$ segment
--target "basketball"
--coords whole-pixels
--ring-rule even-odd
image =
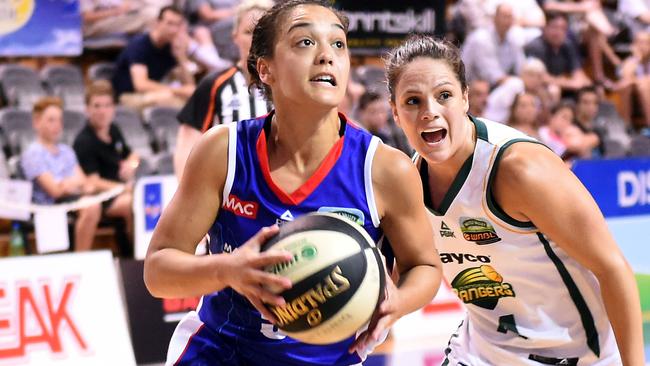
[[[372,239],[361,226],[337,214],[325,213],[312,213],[301,217],[280,227],[279,233],[264,244],[262,250],[285,250],[294,254],[291,261],[270,266],[265,270],[288,278],[292,281],[293,287],[279,293],[286,301],[285,307],[266,305],[278,320],[276,325],[287,335],[303,342],[313,344],[328,344],[341,341],[351,336],[369,321],[374,311],[384,295],[385,275],[380,255]]]

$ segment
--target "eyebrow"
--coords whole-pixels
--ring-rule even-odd
[[[299,28],[308,28],[313,27],[313,23],[305,22],[301,22],[295,24],[291,26],[287,32],[287,34],[289,33],[293,30]],[[344,31],[344,27],[339,23],[332,23],[331,26],[335,28],[338,28]]]
[[[449,85],[453,85],[453,83],[445,80],[433,85],[432,89],[436,89],[442,86]],[[404,94],[409,93],[418,93],[422,91],[420,90],[412,89],[408,89],[404,91]]]

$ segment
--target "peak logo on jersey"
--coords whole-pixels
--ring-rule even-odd
[[[355,208],[335,207],[328,207],[324,206],[319,208],[317,212],[328,212],[336,214],[346,218],[356,223],[361,226],[363,226],[365,219],[364,213],[360,210]]]
[[[257,216],[259,206],[257,202],[251,201],[245,201],[240,199],[236,196],[231,193],[223,206],[226,210],[230,211],[236,215],[244,217],[251,219],[255,219]]]
[[[474,267],[464,270],[457,275],[451,283],[451,287],[460,299],[467,304],[472,304],[486,309],[493,310],[496,306],[500,298],[507,297],[514,297],[516,296],[511,284],[503,282],[503,278],[491,265],[482,265],[479,267]]]
[[[453,231],[449,228],[447,224],[442,221],[441,223],[440,232],[440,236],[444,238],[445,237],[455,238],[455,235]]]
[[[491,244],[501,240],[496,233],[494,228],[486,219],[480,218],[475,218],[461,217],[459,221],[461,229],[464,239],[468,241],[472,241],[479,245]]]
[[[276,219],[276,223],[278,226],[282,226],[284,223],[293,221],[294,219],[293,215],[292,214],[289,210],[286,210],[280,217]]]
[[[491,259],[487,256],[481,255],[476,255],[464,253],[440,253],[440,258],[443,263],[452,263],[455,261],[462,265],[465,261],[469,262],[473,262],[490,263]]]

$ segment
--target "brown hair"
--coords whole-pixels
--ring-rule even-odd
[[[107,80],[101,80],[101,79],[92,82],[87,88],[85,98],[87,104],[89,104],[91,99],[95,96],[106,95],[110,96],[112,100],[114,95],[113,89],[111,83]]]
[[[446,40],[438,39],[424,35],[411,35],[400,45],[392,49],[384,60],[386,69],[386,78],[391,101],[395,102],[395,88],[398,81],[405,66],[418,57],[427,57],[437,60],[444,60],[452,69],[461,85],[461,88],[464,93],[467,89],[467,83],[465,75],[465,67],[460,54],[460,50],[454,45]]]
[[[61,98],[52,96],[46,96],[39,99],[33,106],[32,112],[34,116],[40,116],[48,107],[53,106],[57,107],[61,110],[63,110],[63,103]]]
[[[247,68],[251,77],[250,85],[256,87],[261,90],[268,101],[272,100],[272,93],[270,88],[261,81],[257,68],[257,60],[261,58],[273,59],[273,52],[278,39],[278,30],[289,12],[294,8],[301,5],[314,5],[321,6],[330,10],[335,14],[344,27],[344,31],[347,35],[349,20],[343,13],[333,8],[330,1],[322,0],[290,0],[280,2],[267,11],[258,21],[253,32],[251,47],[247,61]]]

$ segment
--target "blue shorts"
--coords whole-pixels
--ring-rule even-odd
[[[337,366],[360,365],[367,354],[348,354],[347,349],[353,340],[349,339],[335,344],[318,346],[303,344],[287,337],[283,340],[275,340],[267,338],[260,333],[247,333],[222,327],[218,332],[213,330],[201,321],[197,313],[193,311],[187,314],[178,325],[171,339],[168,352],[166,366],[258,366],[279,366],[320,365]]]

